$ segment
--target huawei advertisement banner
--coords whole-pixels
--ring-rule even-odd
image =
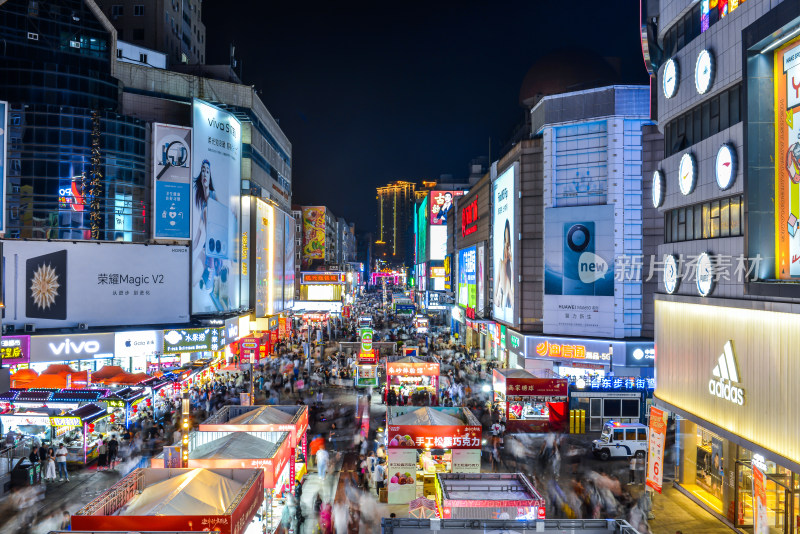
[[[454,207],[455,197],[462,196],[465,191],[432,191],[429,195],[430,212],[429,216],[431,225],[441,225],[446,226],[449,217],[455,217]]]
[[[0,234],[4,233],[6,222],[6,179],[7,173],[6,169],[7,153],[7,122],[8,103],[4,101],[0,101]]]
[[[457,296],[457,303],[463,307],[468,308],[475,308],[476,304],[476,281],[477,259],[476,247],[469,247],[458,252],[458,273]]]
[[[646,485],[661,493],[663,480],[665,438],[667,422],[667,413],[652,406],[651,405],[650,410],[648,446],[647,472],[646,477]]]
[[[614,336],[614,205],[597,205],[563,208],[549,208],[545,210],[545,287],[543,329],[548,334]]]
[[[218,313],[238,309],[240,305],[239,294],[239,248],[240,228],[239,223],[241,176],[241,124],[233,115],[198,99],[193,100],[194,153],[191,161],[193,186],[191,193],[192,215],[192,265],[191,269],[192,313],[197,314]]]
[[[515,163],[499,176],[493,183],[492,221],[493,249],[492,259],[494,268],[493,315],[495,320],[515,325],[517,321],[515,294],[517,283],[515,279],[516,273],[517,236],[515,232],[515,204],[516,194],[515,185],[516,181],[515,176],[519,163]]]
[[[4,324],[11,324],[21,329],[28,323],[40,328],[74,327],[83,322],[91,326],[128,325],[185,322],[189,320],[189,297],[186,285],[189,269],[189,248],[185,246],[109,243],[22,241],[3,241],[5,312]]]
[[[154,179],[153,194],[153,239],[191,239],[191,205],[192,197],[191,193],[192,171],[191,166],[192,128],[154,123],[152,132],[153,146],[153,175]]]

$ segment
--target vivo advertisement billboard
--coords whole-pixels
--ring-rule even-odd
[[[189,321],[189,297],[186,285],[189,269],[189,248],[185,246],[109,243],[20,241],[5,240],[3,244],[5,311],[4,324],[11,324],[21,329],[26,324],[33,324],[38,328],[76,327],[80,322],[93,326],[126,325],[183,322]]]
[[[614,336],[614,205],[596,205],[564,208],[549,208],[545,210],[545,284],[543,328],[545,333],[552,334]]]
[[[240,304],[239,295],[239,232],[241,173],[241,124],[232,114],[200,100],[194,98],[193,111],[194,153],[191,161],[192,177],[191,203],[192,207],[191,229],[192,241],[191,296],[192,314],[213,314],[238,309]]]
[[[31,355],[30,363],[45,362],[70,361],[92,359],[113,359],[115,347],[115,333],[96,333],[91,334],[45,335],[37,335],[30,338]]]
[[[154,180],[153,193],[153,239],[191,239],[191,189],[192,175],[191,162],[192,128],[154,123],[152,135],[153,143],[153,176]]]
[[[493,197],[492,208],[492,230],[493,240],[492,259],[494,270],[493,307],[493,315],[495,320],[514,325],[517,321],[515,289],[517,285],[515,278],[518,240],[515,231],[515,206],[516,192],[515,187],[516,179],[515,175],[518,169],[518,163],[515,163],[501,174],[492,184]]]

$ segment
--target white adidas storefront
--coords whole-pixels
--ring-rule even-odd
[[[773,532],[796,532],[792,525],[800,525],[800,493],[793,488],[800,486],[800,413],[797,408],[800,391],[800,314],[780,311],[757,309],[761,303],[661,296],[655,303],[657,388],[654,396],[656,404],[676,415],[676,445],[670,453],[674,462],[676,487],[739,531],[752,531],[752,465],[758,466],[765,472],[769,522]]]

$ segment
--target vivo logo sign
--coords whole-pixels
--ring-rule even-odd
[[[58,344],[52,342],[48,344],[51,351],[54,355],[85,354],[94,354],[101,350],[100,342],[94,340],[86,341],[82,341],[78,343],[72,342],[68,337]]]

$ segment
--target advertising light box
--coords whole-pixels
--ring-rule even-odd
[[[501,174],[492,184],[493,195],[492,212],[492,230],[494,246],[492,252],[492,260],[494,268],[493,313],[495,320],[515,325],[517,321],[515,288],[517,284],[515,280],[516,272],[517,245],[518,241],[515,229],[516,183],[516,174],[519,164],[515,163]]]
[[[453,210],[455,205],[454,202],[456,197],[464,195],[464,191],[432,191],[429,195],[430,212],[429,216],[431,225],[446,226],[449,217],[453,217],[455,213]]]
[[[460,250],[458,254],[458,274],[457,303],[462,306],[468,308],[475,308],[476,302],[476,281],[477,259],[476,247],[471,247]]]
[[[153,175],[154,179],[153,192],[153,239],[191,239],[191,223],[192,181],[191,159],[192,145],[192,128],[154,123],[152,135],[153,141]]]
[[[597,205],[562,208],[549,208],[545,210],[545,287],[543,328],[545,333],[552,334],[614,336],[614,207],[610,205]]]
[[[194,152],[191,165],[193,178],[192,197],[192,312],[197,314],[225,312],[239,308],[240,242],[241,138],[241,124],[232,114],[198,99],[193,100],[193,112]]]
[[[38,328],[74,327],[81,323],[96,326],[187,322],[189,318],[189,297],[187,283],[189,276],[189,248],[184,246],[110,243],[21,241],[5,240],[3,244],[5,306],[4,323],[23,328],[25,324],[33,324]]]

